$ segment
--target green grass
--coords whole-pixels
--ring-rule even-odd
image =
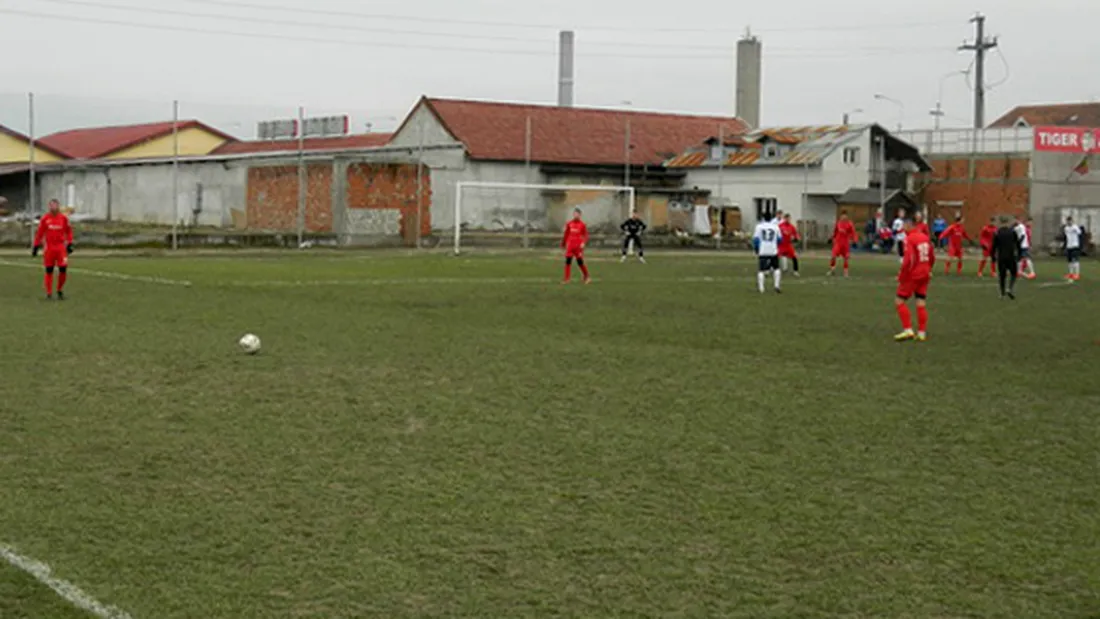
[[[937,277],[932,284],[930,342],[894,344],[892,260],[857,258],[851,281],[822,279],[823,263],[811,260],[782,297],[755,293],[750,259],[725,256],[653,256],[649,266],[594,259],[595,285],[560,287],[557,257],[317,253],[256,258],[75,258],[68,302],[40,301],[38,270],[0,264],[0,541],[53,566],[57,574],[140,619],[280,617],[312,618],[513,617],[914,617],[1095,618],[1100,616],[1100,392],[1099,269],[1087,264],[1082,284],[1052,287],[1064,264],[1040,262],[1047,279],[1021,283],[1018,303],[1000,302],[989,279]],[[52,592],[8,570],[0,572],[0,617],[64,617]],[[190,281],[190,288],[94,276],[81,270]],[[264,351],[254,358],[237,353],[234,341],[249,330],[264,338]]]

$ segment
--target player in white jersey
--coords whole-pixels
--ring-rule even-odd
[[[904,257],[905,241],[906,236],[905,223],[905,219],[906,213],[904,209],[899,209],[897,216],[893,222],[891,228],[893,232],[897,252],[900,260]]]
[[[1027,222],[1021,217],[1017,215],[1014,231],[1019,239],[1020,257],[1020,267],[1021,275],[1028,279],[1035,279],[1036,275],[1033,261],[1030,252],[1031,248],[1030,244],[1031,238],[1030,217]]]
[[[758,257],[759,267],[757,277],[758,289],[760,293],[764,293],[766,275],[769,271],[773,274],[774,282],[774,288],[777,293],[781,293],[781,271],[779,267],[779,246],[782,236],[778,224],[773,221],[757,223],[753,237],[753,248]]]
[[[1082,240],[1083,232],[1082,228],[1074,223],[1072,217],[1067,217],[1065,226],[1063,228],[1062,235],[1064,239],[1066,256],[1069,263],[1068,272],[1066,279],[1072,282],[1080,281],[1080,258],[1082,250]]]

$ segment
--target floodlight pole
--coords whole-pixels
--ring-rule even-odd
[[[178,204],[179,190],[179,158],[180,154],[179,133],[179,100],[173,101],[173,129],[172,133],[173,139],[172,182],[173,217],[172,232],[172,250],[178,250],[179,245],[178,236],[179,214]]]
[[[29,167],[28,172],[29,176],[28,199],[28,204],[27,211],[32,220],[37,215],[36,160],[35,115],[34,93],[28,93],[28,109]],[[35,227],[31,226],[31,239],[32,245],[36,232]]]
[[[304,106],[299,106],[298,111],[298,138],[297,142],[298,156],[298,188],[297,221],[297,240],[299,249],[303,244],[304,238],[308,178],[307,177],[304,156],[304,114],[305,116]]]

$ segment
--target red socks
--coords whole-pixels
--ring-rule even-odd
[[[44,277],[44,285],[47,296],[53,293],[53,273],[47,273]]]
[[[900,304],[896,306],[897,308],[897,312],[902,324],[903,329],[907,331],[912,329],[912,320],[910,311],[908,305],[904,304]]]
[[[928,320],[928,312],[926,306],[917,306],[918,327],[918,331],[921,333],[927,332],[926,331]]]
[[[571,277],[572,265],[567,262],[564,269],[564,281],[570,281]]]
[[[960,259],[957,264],[957,275],[961,275],[963,271],[963,263]]]
[[[836,257],[832,257],[830,263],[830,269],[835,269],[836,263]]]
[[[586,280],[589,279],[589,272],[586,265],[584,264],[580,264],[578,265],[583,275]]]
[[[64,271],[60,271],[58,278],[58,282],[57,289],[60,293],[63,289],[67,280],[67,273]]]

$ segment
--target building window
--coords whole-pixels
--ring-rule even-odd
[[[778,145],[770,143],[765,145],[764,150],[764,157],[767,159],[773,159],[777,157],[779,153]]]
[[[858,165],[860,158],[860,147],[846,147],[843,151],[843,155],[844,163],[850,165]]]
[[[774,218],[778,209],[777,197],[759,197],[753,199],[756,212],[756,221],[768,221]]]

